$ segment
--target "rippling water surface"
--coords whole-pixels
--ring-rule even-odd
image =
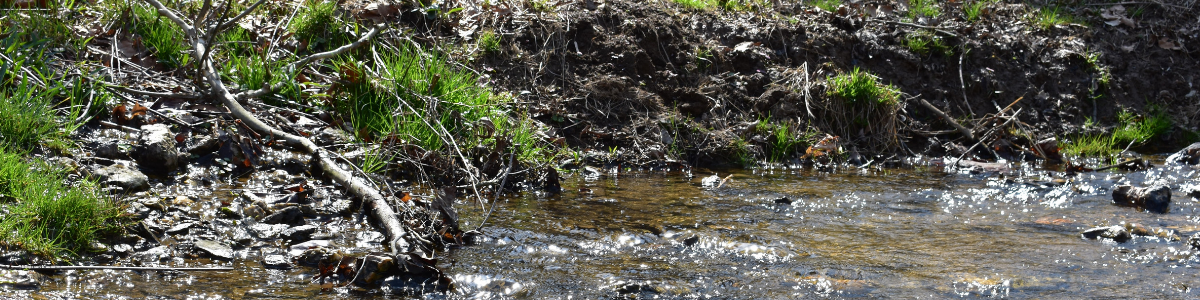
[[[1188,167],[1159,167],[1135,173],[1087,173],[1072,175],[1020,166],[1008,173],[948,172],[939,168],[719,171],[720,178],[732,175],[720,188],[701,184],[713,171],[671,172],[627,172],[593,178],[567,174],[562,195],[530,193],[502,200],[477,244],[440,253],[440,266],[458,282],[449,293],[414,295],[427,298],[562,298],[589,299],[618,297],[782,299],[804,297],[936,298],[992,296],[1022,298],[1197,298],[1199,256],[1183,242],[1200,228],[1196,201],[1180,190],[1195,181],[1197,171]],[[73,272],[48,278],[38,287],[7,286],[4,294],[104,298],[163,296],[181,298],[367,298],[398,296],[386,291],[366,292],[340,289],[324,292],[307,280],[315,271],[306,267],[285,271],[263,269],[258,261],[264,249],[240,251],[235,273],[179,273],[106,271]],[[1173,191],[1171,213],[1155,214],[1111,205],[1111,188],[1117,184],[1145,185],[1155,183],[1171,185]],[[1137,237],[1126,243],[1082,239],[1078,233],[1085,228],[1134,222],[1161,234]],[[344,229],[333,245],[349,252],[378,250],[378,243],[360,242],[375,238],[363,220],[346,219],[334,224]],[[467,228],[475,227],[485,212],[473,200],[459,203]],[[190,259],[183,263],[200,264],[206,261]]]

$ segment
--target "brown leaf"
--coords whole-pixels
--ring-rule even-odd
[[[1163,37],[1158,40],[1158,46],[1163,49],[1172,50],[1179,50],[1182,48],[1181,47],[1177,45],[1170,39],[1166,37]]]
[[[138,116],[143,116],[147,114],[148,110],[149,109],[139,104],[135,103],[135,104],[131,111],[131,118],[134,118]]]

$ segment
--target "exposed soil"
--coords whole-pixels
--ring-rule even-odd
[[[979,22],[966,22],[957,3],[945,4],[941,18],[922,23],[952,35],[944,38],[952,53],[916,53],[903,45],[903,37],[922,28],[901,24],[902,10],[882,13],[894,4],[872,0],[849,4],[832,13],[806,5],[780,5],[758,12],[695,11],[670,2],[607,1],[590,6],[583,2],[565,4],[554,12],[508,17],[496,30],[503,33],[504,51],[476,62],[477,69],[490,71],[497,85],[519,94],[532,115],[573,147],[599,149],[626,148],[625,158],[637,161],[671,158],[671,149],[682,149],[685,155],[676,157],[697,165],[728,165],[737,161],[739,139],[750,141],[750,151],[761,154],[764,138],[746,124],[765,118],[813,125],[817,131],[839,135],[846,146],[870,152],[939,155],[954,147],[946,142],[971,144],[954,135],[924,136],[920,133],[952,128],[912,100],[925,99],[962,122],[995,113],[1021,97],[1019,120],[1036,128],[1036,136],[1065,138],[1086,129],[1079,126],[1090,118],[1105,126],[1115,123],[1115,114],[1123,109],[1144,113],[1152,106],[1167,109],[1178,126],[1174,132],[1140,151],[1161,152],[1177,149],[1196,122],[1196,49],[1200,49],[1200,23],[1195,10],[1179,9],[1177,4],[1144,4],[1129,7],[1140,11],[1134,29],[1127,25],[1109,26],[1098,14],[1109,6],[1077,4],[1073,12],[1090,25],[1069,24],[1040,28],[1031,20],[1036,8],[1051,4],[1002,2],[989,7]],[[826,78],[859,67],[898,87],[907,97],[900,110],[899,132],[871,132],[868,127],[853,131],[831,120],[823,108],[834,100],[824,92]],[[1110,68],[1112,83],[1102,86],[1098,68]],[[450,26],[419,32],[431,35],[450,35]],[[878,143],[880,135],[896,135],[902,143]],[[1087,55],[1101,55],[1097,68],[1088,64]],[[806,70],[811,88],[803,89]]]

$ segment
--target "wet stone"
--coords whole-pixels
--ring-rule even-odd
[[[122,188],[124,192],[135,192],[149,189],[149,178],[144,174],[123,164],[119,163],[97,169],[94,174],[100,178],[100,182],[106,185]]]
[[[222,243],[214,241],[201,239],[194,242],[195,247],[217,258],[228,259],[232,259],[233,255],[233,251],[231,247]]]
[[[1196,233],[1188,239],[1187,244],[1194,250],[1200,250],[1200,233]]]
[[[301,219],[302,212],[300,207],[295,206],[291,206],[284,209],[279,210],[263,218],[261,222],[270,224],[289,223],[293,223]]]
[[[277,254],[273,254],[264,256],[262,262],[264,267],[272,269],[290,269],[293,267],[291,263],[286,256]]]
[[[1132,237],[1129,231],[1122,226],[1118,225],[1113,225],[1115,226],[1097,227],[1083,231],[1081,235],[1087,239],[1101,239],[1099,238],[1111,239],[1118,243],[1123,243],[1129,241]]]
[[[1200,142],[1194,143],[1175,153],[1169,156],[1166,160],[1169,163],[1174,163],[1192,165],[1200,164]]]
[[[175,148],[176,142],[167,124],[153,124],[141,126],[142,134],[138,145],[134,147],[132,155],[135,160],[142,166],[153,172],[164,174],[172,171],[179,167],[180,163],[180,152]]]
[[[1159,185],[1148,187],[1134,187],[1127,185],[1122,185],[1113,189],[1113,200],[1116,205],[1135,207],[1157,213],[1167,213],[1169,210],[1171,191],[1167,186]]]
[[[170,234],[187,234],[188,230],[196,224],[195,222],[183,222],[172,227],[166,230],[165,233]]]
[[[274,239],[280,237],[283,231],[287,230],[290,226],[283,224],[273,224],[257,223],[249,226],[249,231],[256,237],[262,239]]]
[[[161,261],[169,258],[169,250],[168,246],[158,246],[145,251],[139,252],[133,255],[132,260],[143,263],[157,263]]]
[[[314,225],[303,225],[290,228],[282,232],[282,235],[285,236],[294,241],[298,241],[310,239],[311,235],[319,228]]]
[[[123,151],[118,143],[114,142],[108,142],[98,145],[93,151],[95,156],[98,157],[112,159],[128,159],[128,155]]]

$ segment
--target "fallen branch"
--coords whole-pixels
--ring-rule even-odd
[[[923,99],[918,99],[919,103],[924,107],[932,111],[938,116],[954,127],[965,136],[970,140],[976,140],[976,139],[972,131],[961,125],[948,115],[937,108],[927,101]]]
[[[234,267],[145,267],[123,266],[41,266],[19,265],[12,265],[0,264],[0,269],[11,270],[32,270],[37,271],[68,270],[135,270],[158,271],[233,271]]]
[[[157,0],[144,0],[156,8],[160,14],[171,20],[181,27],[189,40],[194,57],[203,58],[197,62],[203,79],[209,84],[213,94],[229,109],[232,115],[257,132],[283,141],[285,145],[311,154],[313,160],[322,173],[345,188],[351,194],[360,198],[369,209],[369,215],[375,219],[378,227],[388,238],[385,244],[389,247],[393,254],[411,253],[413,249],[405,239],[407,234],[395,211],[381,193],[367,185],[337,165],[324,150],[309,139],[288,133],[265,124],[242,106],[238,101],[265,95],[275,90],[273,85],[271,89],[262,89],[252,92],[235,95],[224,85],[211,59],[206,57],[208,46],[205,36],[168,9]],[[386,25],[378,25],[356,42],[328,52],[318,53],[291,64],[293,68],[316,60],[335,56],[361,45],[384,29]]]

